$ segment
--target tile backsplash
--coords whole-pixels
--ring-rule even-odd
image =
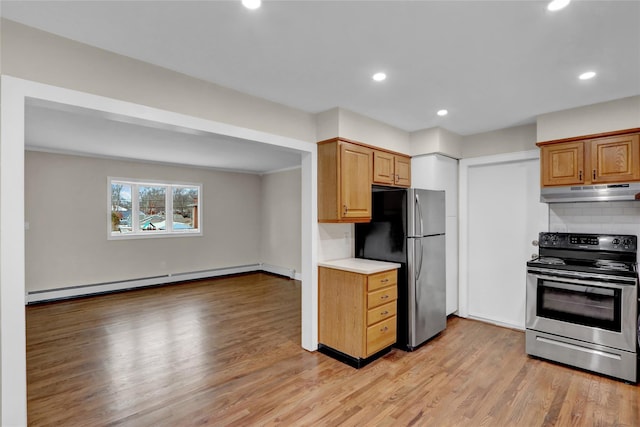
[[[630,234],[640,236],[640,201],[615,201],[611,202],[560,203],[549,204],[549,231],[558,232],[593,233],[612,234]]]

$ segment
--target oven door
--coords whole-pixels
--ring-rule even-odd
[[[635,280],[625,283],[613,283],[604,279],[567,277],[561,273],[546,272],[542,269],[536,270],[529,268],[527,276],[526,328],[538,331],[628,351],[636,352],[635,320],[637,315],[637,286]]]

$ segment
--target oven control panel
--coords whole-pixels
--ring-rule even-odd
[[[600,240],[598,236],[586,235],[569,235],[569,243],[572,245],[586,245],[597,246],[600,244]]]
[[[542,232],[539,236],[538,247],[545,248],[574,249],[608,251],[631,252],[636,252],[637,246],[637,236],[633,235],[600,235],[594,234],[570,233]]]

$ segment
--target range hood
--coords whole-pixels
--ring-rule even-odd
[[[640,200],[640,181],[633,183],[611,184],[591,185],[577,186],[547,187],[541,188],[540,201],[546,203],[587,202],[600,201],[629,201]]]

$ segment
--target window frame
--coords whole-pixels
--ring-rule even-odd
[[[150,180],[129,178],[113,177],[108,177],[107,182],[107,240],[138,239],[178,237],[194,237],[203,235],[202,216],[203,202],[202,198],[203,190],[203,183],[184,182],[161,180]],[[140,211],[139,186],[151,187],[156,186],[165,188],[165,230],[143,231],[139,229],[140,220],[138,215],[132,214]],[[193,187],[197,188],[197,229],[183,229],[175,230],[173,227],[173,200],[174,188]],[[112,188],[113,184],[123,184],[131,187],[131,225],[132,231],[127,233],[115,232],[112,229]]]

